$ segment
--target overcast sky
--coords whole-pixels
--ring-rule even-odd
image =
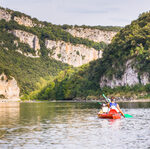
[[[0,0],[0,6],[18,11],[20,11],[29,15],[32,17],[35,17],[42,21],[46,21],[50,22],[54,24],[57,24],[84,25],[82,24],[94,26],[97,25],[102,25],[106,26],[110,25],[115,26],[124,26],[130,24],[132,20],[134,20],[138,18],[139,14],[150,10],[150,0]]]

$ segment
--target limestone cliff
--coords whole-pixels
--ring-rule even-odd
[[[15,15],[14,20],[15,21],[20,25],[23,25],[28,27],[32,27],[36,26],[35,22],[34,24],[32,20],[27,17],[24,16],[20,17],[16,17]]]
[[[102,42],[102,41],[106,43],[110,43],[112,39],[116,34],[118,32],[110,31],[106,31],[97,29],[85,28],[73,28],[71,29],[67,29],[66,31],[73,35],[75,37],[87,38],[87,39],[97,42]]]
[[[46,40],[45,42],[45,46],[47,49],[49,53],[49,56],[55,59],[64,62],[62,63],[67,63],[76,67],[87,63],[93,60],[95,60],[102,57],[102,51],[98,51],[93,48],[89,48],[85,46],[80,44],[76,45],[70,44],[72,43],[67,43],[63,41],[58,41]],[[29,57],[35,58],[40,56],[40,45],[39,40],[37,36],[28,32],[26,32],[22,30],[11,30],[13,31],[8,31],[20,39],[20,42],[27,44],[31,47],[30,48],[34,49],[36,54],[34,55],[31,53],[23,53],[19,48],[17,51],[22,54]],[[17,41],[14,41],[14,44],[18,45]]]
[[[10,80],[9,81],[7,77],[4,73],[0,75],[0,98],[2,99],[4,98],[10,100],[19,100],[19,96],[20,90],[15,79],[13,78]]]
[[[29,48],[31,48],[35,50],[36,56],[38,56],[38,51],[39,53],[40,47],[39,40],[37,36],[28,32],[27,32],[20,30],[12,30],[14,31],[9,31],[12,33],[21,40],[19,41],[27,44],[31,47]]]
[[[67,63],[76,67],[87,63],[93,60],[95,60],[102,57],[102,51],[98,51],[93,48],[89,48],[85,46],[80,44],[76,45],[70,44],[72,43],[67,43],[63,41],[59,41],[45,40],[45,46],[47,49],[50,57],[63,62],[63,63]],[[34,49],[36,54],[34,55],[31,53],[23,53],[20,49],[16,50],[20,53],[25,55],[26,56],[35,58],[40,56],[40,45],[39,40],[37,36],[28,32],[26,32],[22,30],[15,30],[11,31],[8,31],[13,34],[20,39],[20,42],[27,44],[31,47],[30,48]],[[16,41],[13,42],[17,45]]]
[[[92,48],[89,48],[85,46],[81,45],[72,45],[72,44],[61,41],[58,41],[46,40],[45,43],[46,48],[49,50],[49,56],[50,56],[65,63],[67,63],[76,67],[87,63],[98,58],[101,58],[102,56],[102,51],[98,51]]]
[[[133,60],[128,60],[126,64],[126,68],[123,75],[121,79],[117,79],[113,74],[113,78],[111,79],[107,78],[109,77],[103,76],[100,80],[100,87],[108,86],[112,88],[116,87],[117,86],[125,86],[127,85],[132,86],[140,83],[144,85],[148,84],[149,82],[150,84],[150,78],[149,74],[145,72],[146,73],[144,73],[140,76],[138,76],[138,72],[134,66],[133,68]]]
[[[11,20],[11,14],[9,13],[4,9],[1,9],[0,7],[0,20],[4,19],[4,20],[8,21],[7,22]]]
[[[6,10],[8,9],[0,8],[0,20],[4,19],[5,20],[8,22],[11,20],[17,21],[16,22],[20,25],[22,25],[28,27],[32,27],[37,26],[42,27],[45,26],[40,23],[36,24],[30,17],[24,15],[20,16],[16,16],[12,17],[13,15],[13,11],[9,10],[10,11]]]

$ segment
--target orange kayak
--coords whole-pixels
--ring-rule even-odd
[[[108,113],[101,113],[103,114],[98,113],[98,117],[100,118],[107,119],[120,119],[121,117],[121,116],[115,109],[111,109]]]

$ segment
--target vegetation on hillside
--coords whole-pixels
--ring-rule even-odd
[[[91,29],[96,29],[104,31],[112,31],[117,32],[121,30],[122,28],[123,27],[115,26],[99,26],[101,25],[97,26],[93,26],[81,25],[83,26],[76,25],[72,26],[74,25],[69,25],[65,24],[61,26],[60,27],[66,30],[67,29],[77,28],[81,28],[86,29],[86,28]]]
[[[150,32],[150,12],[145,13],[141,14],[139,18],[131,23],[131,25],[128,25],[124,28],[113,38],[112,42],[109,46],[107,50],[105,50],[104,55],[103,54],[105,60],[106,59],[110,60],[110,63],[115,65],[117,69],[123,66],[125,61],[126,61],[131,58],[134,58],[135,60],[135,66],[139,71],[140,73],[144,72],[148,72],[150,75],[150,36],[149,38]]]
[[[40,78],[42,78],[46,80],[51,80],[49,79],[55,76],[62,70],[67,69],[67,64],[64,64],[58,61],[52,59],[42,58],[37,58],[35,59],[24,56],[21,54],[12,50],[11,51],[3,50],[5,49],[0,49],[0,69],[1,73],[4,72],[8,76],[13,76],[17,81],[21,90],[21,94],[27,94],[32,91],[36,89],[38,89],[36,85],[39,81],[40,83]]]
[[[99,65],[99,60],[95,61],[94,61],[89,64],[81,66],[82,67],[72,69],[71,67],[70,69],[60,72],[58,76],[45,87],[37,94],[39,95],[31,98],[37,98],[42,100],[51,99],[72,99],[76,97],[83,98],[85,99],[88,96],[95,95],[95,96],[99,94],[100,90],[99,89],[99,83],[98,85],[99,80],[98,73],[97,74],[90,70],[96,69],[95,70],[95,72],[98,67],[97,68],[94,66]],[[98,70],[99,72],[99,69]]]
[[[139,72],[139,76],[144,72],[150,73],[150,27],[150,12],[147,12],[140,15],[138,19],[132,22],[131,24],[120,30],[120,27],[108,27],[96,26],[90,28],[95,28],[103,30],[116,31],[121,30],[113,39],[112,43],[109,46],[102,42],[98,43],[82,38],[74,37],[63,29],[72,28],[72,26],[66,25],[60,26],[45,22],[41,22],[36,19],[32,19],[34,23],[38,24],[42,24],[42,27],[38,25],[33,27],[26,27],[22,25],[18,25],[15,21],[6,22],[5,20],[0,20],[0,73],[5,72],[7,76],[13,76],[18,82],[20,87],[23,94],[27,94],[32,91],[40,88],[40,86],[44,86],[41,89],[31,95],[31,99],[37,98],[42,100],[49,99],[70,99],[79,97],[80,98],[89,98],[95,96],[98,98],[99,94],[104,92],[107,94],[124,94],[128,95],[139,94],[139,96],[150,96],[150,85],[143,86],[140,84],[133,87],[126,86],[124,87],[117,87],[113,89],[108,87],[100,88],[99,84],[100,78],[104,75],[108,76],[111,79],[114,74],[117,78],[121,78],[124,72],[125,68],[125,62],[129,59],[134,59],[134,63],[133,67],[135,66]],[[47,56],[47,50],[45,46],[45,39],[56,40],[54,41],[61,40],[75,44],[83,44],[88,47],[92,47],[98,50],[105,49],[103,54],[103,58],[89,63],[78,68],[71,68],[67,65],[49,58]],[[19,39],[8,32],[8,30],[19,29],[37,35],[40,40],[41,49],[41,57],[35,59],[23,56],[15,51],[19,48],[23,52],[29,52],[35,55],[34,50],[25,44],[19,42]],[[14,16],[19,16],[26,15],[19,12],[15,12],[10,10],[12,14],[12,20]],[[74,26],[77,27],[87,28],[89,26]],[[18,46],[13,42],[18,40]]]
[[[112,95],[117,97],[124,96],[125,98],[136,97],[143,97],[141,96],[149,97],[150,95],[150,83],[145,86],[144,86],[140,84],[130,87],[131,86],[124,86],[113,88],[113,89],[109,87],[100,88],[99,81],[100,81],[100,77],[107,68],[105,68],[106,64],[105,62],[99,59],[99,60],[94,61],[87,65],[84,65],[78,68],[74,69],[70,69],[60,72],[58,76],[47,85],[38,92],[35,93],[37,94],[32,94],[30,98],[33,99],[47,100],[51,100],[56,99],[56,100],[69,99],[96,99],[100,99],[99,95],[103,96],[101,95],[104,93],[107,95]]]
[[[98,96],[103,93],[111,95],[131,97],[131,96],[146,97],[150,97],[150,84],[145,85],[138,84],[134,86],[127,86],[117,87],[113,89],[109,87],[100,88],[99,84],[100,78],[104,75],[108,76],[110,79],[114,74],[117,78],[121,78],[124,72],[125,68],[125,62],[130,59],[134,59],[133,67],[136,67],[140,76],[144,72],[150,73],[150,36],[149,38],[150,32],[150,12],[142,14],[136,21],[134,21],[129,25],[124,28],[114,37],[112,43],[104,51],[103,55],[103,59],[99,59],[90,63],[90,64],[79,67],[81,68],[72,69],[62,72],[58,76],[54,81],[50,82],[48,86],[44,87],[35,97],[39,99],[70,99],[79,97],[82,98],[88,98],[92,96]]]
[[[36,18],[32,18],[26,14],[15,11],[13,11],[9,9],[5,9],[0,7],[0,9],[2,9],[6,11],[11,14],[11,21],[7,22],[4,20],[0,20],[0,70],[0,74],[4,72],[10,80],[11,76],[14,76],[17,81],[19,84],[20,89],[21,87],[21,94],[27,94],[32,91],[34,90],[39,88],[40,87],[37,88],[37,83],[42,81],[43,82],[39,86],[47,83],[43,80],[49,80],[55,76],[62,70],[66,69],[69,67],[67,64],[63,64],[53,59],[47,58],[48,52],[45,46],[45,39],[56,40],[54,41],[61,40],[67,42],[69,42],[75,45],[77,44],[81,44],[86,45],[86,46],[91,48],[92,47],[98,50],[103,49],[108,46],[103,42],[99,43],[94,42],[87,39],[79,38],[74,37],[59,26],[58,25],[54,25],[50,23],[38,21]],[[35,50],[29,47],[29,45],[20,42],[19,38],[16,37],[10,33],[8,32],[13,30],[15,29],[22,30],[33,34],[38,36],[38,37],[40,41],[41,49],[40,48],[41,53],[41,57],[39,58],[34,59],[29,57],[27,57],[15,51],[17,50],[21,51],[24,53],[31,53],[35,56]],[[37,24],[33,27],[27,27],[19,24],[13,20],[15,16],[18,17],[23,17],[21,16],[27,17],[33,21],[33,24]]]
[[[7,28],[3,23],[1,24],[0,22],[0,26],[4,25],[4,27],[0,32],[0,74],[5,73],[10,80],[11,76],[15,77],[15,78],[19,84],[20,89],[22,94],[31,92],[32,91],[36,89],[37,89],[36,83],[39,82],[40,78],[45,78],[43,79],[48,80],[53,77],[57,75],[60,71],[68,68],[68,65],[55,60],[44,56],[39,58],[33,58],[27,57],[17,52],[16,51],[17,48],[20,48],[22,50],[27,50],[27,52],[32,52],[32,49],[28,46],[26,44],[20,43],[18,38],[7,32]],[[13,43],[16,39],[18,42],[18,47]]]

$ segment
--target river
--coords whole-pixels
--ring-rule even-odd
[[[62,102],[38,102],[36,103],[0,103],[0,149],[78,149],[114,149],[150,149],[150,102],[130,103],[120,103],[120,107],[125,114],[129,114],[133,116],[133,118],[124,118],[117,120],[100,119],[97,117],[97,113],[99,110],[99,103],[84,103]]]

